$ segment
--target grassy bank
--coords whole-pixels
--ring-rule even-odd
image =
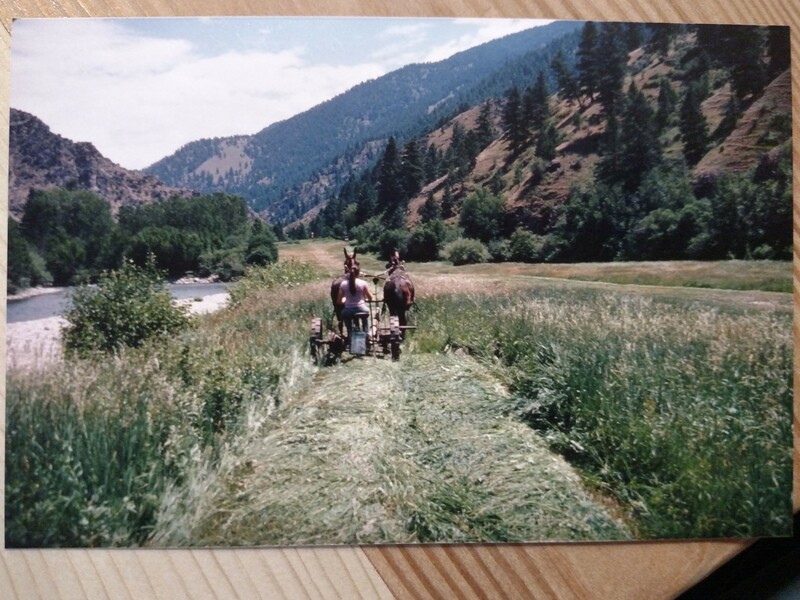
[[[7,380],[6,546],[164,545],[624,538],[630,533],[591,501],[567,464],[546,451],[554,448],[578,468],[598,498],[609,498],[638,538],[787,534],[791,515],[791,309],[715,300],[715,296],[632,293],[626,289],[515,278],[489,281],[483,277],[419,277],[419,329],[407,340],[400,363],[355,361],[319,372],[305,354],[311,316],[330,315],[327,279],[292,264],[254,276],[232,295],[230,309],[203,318],[197,327],[170,341],[102,360],[69,362],[57,370],[32,377],[12,374]]]
[[[494,274],[500,272],[510,276],[529,276],[620,284],[748,291],[760,291],[790,293],[792,289],[792,263],[773,261],[729,261],[616,262],[612,263],[540,264],[513,263],[474,265],[456,267],[444,265],[437,271],[441,273],[463,273],[473,275]]]

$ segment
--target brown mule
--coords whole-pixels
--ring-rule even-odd
[[[383,287],[383,303],[388,307],[390,315],[399,317],[399,326],[403,327],[407,325],[407,313],[414,303],[415,291],[413,282],[400,260],[399,252],[395,250],[389,260],[387,267],[387,273],[388,277]],[[405,330],[400,330],[404,334]]]

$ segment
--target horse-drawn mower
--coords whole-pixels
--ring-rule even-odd
[[[367,301],[369,311],[355,315],[349,323],[340,323],[339,332],[333,331],[332,327],[326,331],[323,328],[323,319],[319,317],[312,318],[309,342],[310,355],[317,364],[326,364],[340,360],[345,351],[353,356],[391,357],[394,361],[399,359],[406,330],[416,329],[406,323],[407,308],[413,303],[413,285],[406,275],[407,283],[404,288],[407,297],[409,286],[412,293],[407,307],[404,303],[399,314],[396,309],[395,290],[400,288],[398,276],[393,275],[394,269],[387,269],[388,276],[381,275],[373,276],[372,280],[375,286],[374,300]],[[332,285],[332,299],[336,308],[335,293],[344,277],[334,281]],[[378,298],[378,284],[385,279],[382,298]],[[349,268],[346,260],[354,260],[355,256],[349,256],[345,250],[345,271]],[[362,325],[366,319],[366,328]]]

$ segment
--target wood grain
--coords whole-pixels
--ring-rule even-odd
[[[666,598],[674,596],[747,547],[748,540],[590,544],[464,545],[183,550],[3,550],[0,554],[0,598],[74,598],[195,598],[500,598]],[[515,17],[672,22],[776,24],[792,26],[793,132],[797,141],[800,124],[800,3],[777,0],[597,0],[587,3],[576,0],[436,0],[406,1],[330,0],[318,3],[311,0],[230,0],[220,3],[204,0],[3,0],[0,19],[0,211],[7,211],[8,103],[11,22],[15,17],[47,17],[257,15],[344,15],[462,17]],[[795,443],[795,511],[800,505],[800,444]],[[795,441],[800,430],[798,401],[795,397]],[[795,143],[793,164],[796,173],[800,168],[800,151]],[[4,418],[0,426],[0,456],[4,456]],[[800,187],[794,178],[795,209]],[[795,351],[795,375],[800,371],[800,360]],[[800,232],[796,210],[793,231]],[[5,381],[0,406],[4,415]],[[798,271],[794,275],[796,308]]]

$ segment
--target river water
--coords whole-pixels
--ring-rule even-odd
[[[8,300],[7,305],[7,322],[11,323],[42,319],[62,315],[71,305],[70,296],[71,290],[66,289],[61,291],[15,300]],[[176,300],[181,300],[205,297],[228,292],[228,283],[207,283],[205,284],[168,284],[167,288]]]

